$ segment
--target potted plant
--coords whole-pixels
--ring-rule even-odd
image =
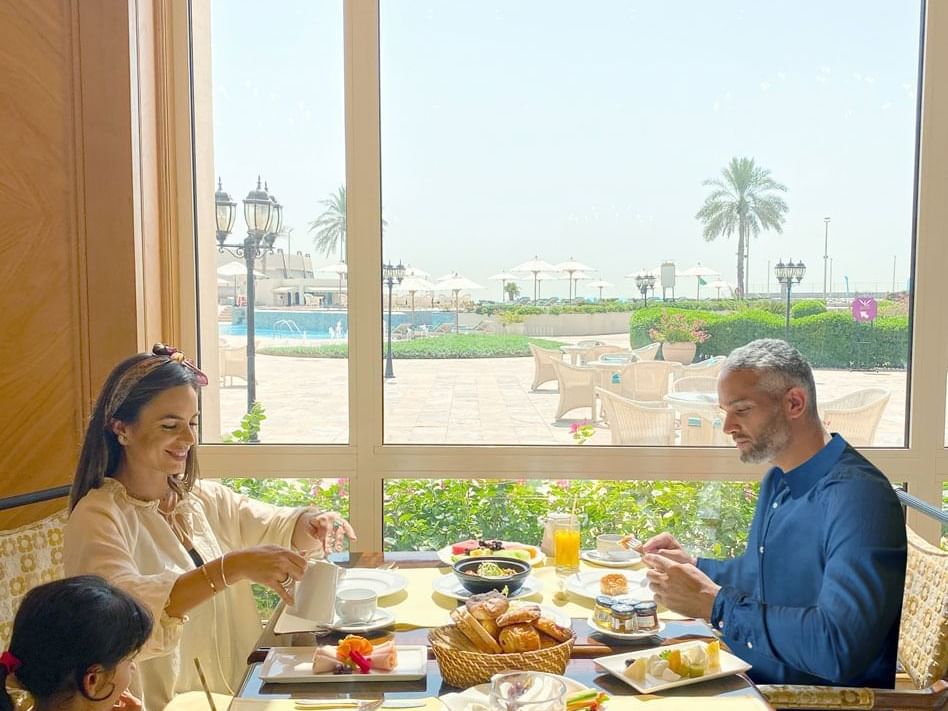
[[[686,365],[691,363],[694,358],[698,343],[704,343],[711,336],[703,329],[705,324],[701,320],[687,318],[686,314],[678,313],[673,313],[663,310],[656,326],[649,331],[652,342],[662,342],[662,356],[665,361],[673,361]]]

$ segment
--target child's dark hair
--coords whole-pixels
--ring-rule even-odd
[[[63,694],[71,695],[77,692],[90,699],[83,684],[83,677],[91,667],[98,665],[107,671],[113,670],[117,664],[139,650],[151,634],[153,620],[148,610],[129,594],[111,585],[98,576],[87,575],[67,578],[37,586],[24,596],[14,620],[9,652],[18,664],[14,673],[20,684],[40,703]],[[8,669],[0,664],[0,711],[11,711],[14,704],[3,687]]]

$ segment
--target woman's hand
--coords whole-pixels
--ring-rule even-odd
[[[139,699],[126,689],[126,690],[121,693],[118,699],[112,707],[113,711],[141,711],[143,707],[142,701]]]
[[[306,568],[306,561],[300,554],[278,545],[264,544],[227,553],[226,561],[228,582],[244,579],[268,586],[277,593],[287,605],[295,604],[291,591],[293,581],[298,581],[302,578]]]
[[[298,550],[307,551],[320,546],[325,554],[341,551],[344,539],[356,540],[355,532],[349,523],[336,512],[319,512],[314,509],[306,509],[297,520],[292,539],[293,544]]]

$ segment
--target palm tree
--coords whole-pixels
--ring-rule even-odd
[[[339,187],[336,193],[332,193],[328,198],[319,202],[327,209],[309,223],[309,232],[314,232],[315,249],[322,252],[328,257],[339,245],[341,262],[346,262],[347,221],[346,214],[346,188],[344,185]]]
[[[507,282],[504,287],[504,291],[506,292],[508,299],[512,302],[519,296],[520,292],[519,288],[517,284],[513,282]]]
[[[744,298],[748,283],[745,279],[744,261],[751,236],[757,237],[761,230],[772,229],[781,234],[788,205],[775,191],[786,192],[787,188],[770,177],[770,171],[755,164],[754,159],[734,157],[722,172],[722,178],[703,181],[703,185],[713,188],[695,217],[703,223],[703,236],[706,241],[711,241],[722,235],[729,238],[736,229],[738,236],[737,259],[737,284],[738,298]]]

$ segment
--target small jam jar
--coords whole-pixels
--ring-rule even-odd
[[[634,610],[635,614],[637,631],[644,632],[658,629],[659,626],[657,614],[657,606],[655,602],[646,601],[635,605]]]
[[[635,607],[624,602],[619,602],[612,605],[610,617],[610,629],[615,632],[630,634],[636,632],[636,616]]]
[[[601,627],[608,629],[610,628],[610,624],[611,608],[615,601],[611,596],[601,595],[595,598],[595,604],[593,612],[593,619],[595,623]]]

